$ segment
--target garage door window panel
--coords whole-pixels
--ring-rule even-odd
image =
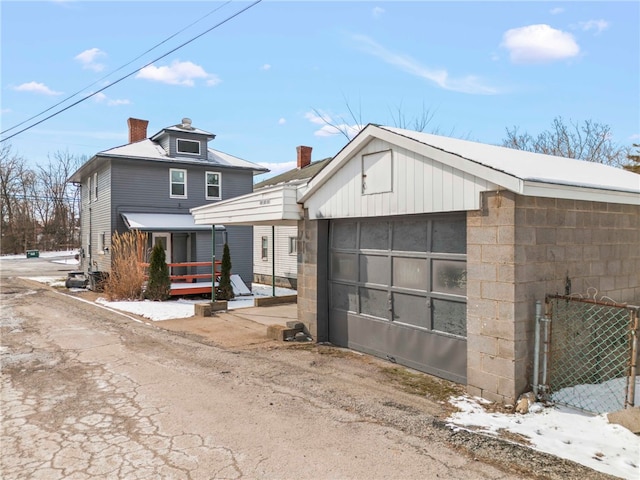
[[[434,252],[466,254],[466,221],[463,216],[458,219],[437,219],[433,221],[432,234],[432,246],[431,250]]]
[[[382,290],[364,287],[359,287],[360,313],[362,314],[388,320],[389,318],[389,297],[386,290]]]
[[[393,222],[393,251],[400,251],[423,252],[428,252],[428,241],[427,222],[423,220],[403,220]]]
[[[360,227],[360,249],[387,250],[389,249],[389,227],[387,222],[363,222]]]
[[[333,283],[331,289],[331,308],[356,313],[357,311],[357,302],[356,287],[351,285]]]
[[[360,283],[376,284],[380,285],[387,286],[389,282],[389,274],[390,268],[389,261],[389,257],[385,256],[371,255],[359,255],[359,277]]]
[[[462,337],[466,337],[466,303],[437,299],[432,299],[433,330],[442,332]]]
[[[428,290],[429,286],[429,280],[428,263],[427,259],[396,257],[393,258],[393,287],[412,289],[424,291]]]
[[[348,253],[336,253],[331,256],[331,274],[333,279],[346,281],[357,282],[357,255]]]
[[[338,249],[356,249],[357,231],[357,224],[352,222],[349,223],[345,222],[334,223],[332,231],[332,238],[331,236],[332,247]]]
[[[433,259],[432,264],[433,275],[432,278],[433,284],[431,289],[435,292],[464,296],[466,296],[467,277],[466,262],[462,261],[446,260],[439,260]]]
[[[429,309],[427,306],[427,297],[400,293],[393,293],[393,320],[397,323],[402,323],[426,329],[431,329],[429,314]]]

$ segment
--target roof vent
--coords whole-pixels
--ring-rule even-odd
[[[190,118],[186,118],[186,117],[182,119],[182,124],[181,122],[180,128],[187,130],[191,130],[195,129],[192,126],[192,121]]]

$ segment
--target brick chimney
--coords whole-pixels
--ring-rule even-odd
[[[299,146],[296,148],[297,152],[297,169],[301,169],[307,166],[311,163],[311,157],[312,147],[306,146]]]
[[[138,142],[147,138],[147,131],[148,121],[134,118],[129,118],[127,121],[129,129],[129,143],[133,143]]]

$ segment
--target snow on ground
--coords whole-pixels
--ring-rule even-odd
[[[207,302],[207,299],[191,300],[185,299],[171,300],[160,302],[156,302],[147,300],[141,301],[108,301],[103,298],[98,298],[96,302],[111,308],[137,314],[154,321],[159,321],[177,318],[184,318],[194,316],[195,304],[200,303]],[[271,286],[253,283],[252,286],[252,295],[242,296],[237,297],[229,301],[227,305],[229,310],[244,308],[253,307],[255,298],[261,296],[271,296],[272,290]],[[294,295],[298,292],[294,290],[284,288],[276,287],[276,296]]]
[[[640,476],[640,437],[621,426],[609,423],[605,414],[594,416],[563,406],[544,406],[540,403],[534,403],[527,414],[507,414],[485,411],[481,404],[487,402],[482,399],[464,396],[452,399],[451,403],[461,410],[447,419],[452,429],[463,428],[496,436],[502,430],[525,436],[529,440],[531,448],[579,463],[595,470],[629,480],[638,480]],[[640,389],[640,382],[636,382]]]
[[[57,258],[53,263],[64,263],[71,262],[80,263],[72,257],[76,254],[78,254],[78,250],[65,250],[63,251],[57,251],[45,252],[39,251],[39,258]],[[6,259],[10,260],[21,259],[27,259],[25,252],[21,254],[11,255],[4,255],[0,256],[0,259]],[[62,257],[67,257],[70,256],[73,258],[59,258]]]
[[[621,426],[609,423],[605,414],[591,415],[564,406],[544,406],[540,403],[534,403],[527,414],[509,414],[487,411],[482,406],[486,400],[464,396],[451,399],[451,403],[460,410],[447,419],[452,430],[462,428],[490,435],[498,435],[501,430],[527,437],[531,448],[573,461],[598,471],[626,479],[640,480],[640,438]],[[110,302],[99,298],[99,303],[108,307],[140,315],[155,321],[194,316],[194,304],[207,300],[173,300],[162,302],[145,301],[125,302]],[[555,393],[567,403],[572,394],[599,396],[611,392],[611,385],[585,385]],[[271,296],[271,286],[252,284],[252,296],[238,297],[228,303],[230,309],[243,308],[253,306],[254,296]],[[44,277],[31,277],[31,279],[55,285],[59,282],[64,286],[64,278]],[[276,288],[276,296],[295,294],[293,290]],[[41,253],[41,258],[61,256],[60,252],[52,255]],[[640,392],[640,381],[636,379],[636,392]],[[616,411],[620,406],[612,407],[610,411]]]

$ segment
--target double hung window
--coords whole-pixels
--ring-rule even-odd
[[[183,169],[170,169],[170,198],[187,198],[187,171]]]
[[[205,176],[206,178],[206,200],[217,200],[221,199],[221,174],[217,172],[206,172]]]

